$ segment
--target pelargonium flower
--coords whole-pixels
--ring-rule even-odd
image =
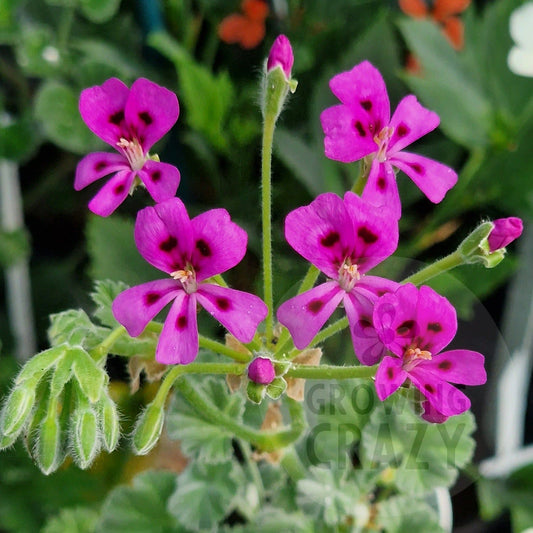
[[[325,153],[328,158],[348,163],[367,157],[371,164],[367,183],[363,192],[363,198],[379,207],[387,206],[396,217],[400,218],[401,206],[393,166],[399,169],[409,176],[433,204],[440,202],[457,181],[457,174],[450,167],[426,157],[404,151],[407,146],[436,128],[440,121],[437,114],[423,107],[414,95],[403,97],[391,119],[389,99],[384,81],[378,70],[366,60],[350,70],[334,76],[330,81],[330,88],[342,103],[324,110],[320,116],[325,138]]]
[[[506,218],[497,219],[493,221],[494,227],[488,237],[489,250],[492,252],[504,248],[520,236],[523,230],[523,223],[521,219],[517,217],[508,217]]]
[[[442,297],[429,287],[423,286],[418,289],[412,284],[401,285],[394,293],[385,294],[376,303],[373,316],[374,323],[378,336],[391,353],[383,358],[376,374],[375,382],[378,397],[383,400],[392,394],[408,379],[426,399],[423,403],[424,411],[423,418],[432,422],[442,422],[450,416],[462,413],[470,408],[470,401],[465,394],[450,384],[479,385],[486,383],[486,375],[483,355],[475,351],[460,349],[441,352],[455,336],[457,329],[457,319],[455,309],[446,298]]]
[[[168,274],[168,278],[149,282],[127,289],[116,297],[112,306],[114,316],[127,330],[132,337],[140,335],[150,320],[156,316],[168,303],[173,302],[163,327],[156,350],[156,360],[163,364],[189,363],[196,358],[199,347],[197,320],[197,304],[203,307],[229,331],[239,341],[246,343],[252,341],[258,325],[267,316],[267,308],[263,301],[255,295],[210,283],[208,279],[231,268],[241,261],[246,251],[247,233],[232,221],[227,211],[223,209],[213,209],[190,219],[183,203],[177,197],[143,209],[137,215],[134,234],[137,247],[142,256],[153,266]]]
[[[302,349],[308,345],[337,307],[342,301],[348,318],[355,353],[362,363],[368,365],[375,364],[383,354],[383,346],[377,338],[372,326],[372,308],[379,295],[396,289],[398,283],[378,277],[365,275],[368,271],[393,253],[398,243],[398,221],[387,211],[381,213],[354,193],[348,191],[343,199],[332,193],[321,194],[311,204],[296,209],[287,215],[285,223],[285,236],[290,245],[301,255],[325,274],[330,280],[290,299],[280,306],[277,313],[278,320],[289,329],[296,347]]]
[[[74,186],[75,190],[80,190],[99,179],[114,174],[89,203],[89,209],[98,215],[108,216],[120,205],[138,182],[142,182],[156,203],[174,197],[180,181],[180,173],[175,166],[149,158],[149,150],[175,123],[179,114],[179,106],[176,94],[144,78],[136,80],[129,89],[123,82],[112,77],[101,85],[83,90],[80,96],[79,107],[81,116],[91,131],[118,151],[118,154],[105,152],[97,152],[89,154],[82,159],[77,166]]]
[[[281,34],[275,40],[270,50],[267,60],[267,72],[278,66],[282,69],[288,81],[291,77],[291,72],[294,62],[294,57],[292,47],[290,41],[285,35]]]

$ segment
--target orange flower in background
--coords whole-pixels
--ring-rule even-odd
[[[221,22],[218,28],[218,34],[220,39],[224,42],[230,44],[238,44],[245,49],[251,49],[257,46],[263,39],[265,35],[265,20],[268,15],[269,11],[268,5],[262,0],[244,0],[240,6],[244,14],[232,14],[224,18]]]
[[[464,41],[464,27],[459,15],[470,5],[470,0],[434,0],[430,9],[424,0],[399,0],[399,8],[406,14],[414,18],[430,18],[438,24],[452,45],[457,50],[463,49]]]

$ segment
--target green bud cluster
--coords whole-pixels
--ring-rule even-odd
[[[482,223],[463,240],[458,249],[464,264],[472,264],[481,263],[487,268],[492,268],[499,264],[503,259],[505,255],[505,249],[501,249],[491,252],[489,247],[488,238],[494,227],[493,223],[489,221]]]

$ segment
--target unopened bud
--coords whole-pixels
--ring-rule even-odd
[[[93,409],[86,407],[75,411],[70,430],[71,432],[70,437],[72,452],[75,461],[81,469],[86,469],[91,465],[100,448],[100,440],[97,416]]]
[[[57,413],[50,412],[43,420],[38,430],[36,446],[34,458],[38,466],[43,473],[47,475],[55,471],[59,467],[64,456],[61,450],[61,429]]]
[[[103,394],[98,404],[102,442],[105,448],[108,452],[112,452],[116,447],[119,441],[120,433],[119,415],[115,404],[111,398],[106,394]]]
[[[162,431],[164,419],[164,409],[158,403],[150,403],[140,417],[133,432],[132,446],[134,451],[137,455],[144,455],[151,451],[158,441]]]
[[[275,379],[276,375],[273,363],[269,358],[263,357],[257,357],[248,365],[248,378],[252,381],[258,384],[266,385],[270,383]]]
[[[458,251],[464,264],[472,264],[481,263],[487,268],[493,268],[503,260],[505,253],[505,249],[499,249],[491,252],[489,248],[488,238],[494,227],[493,222],[484,222],[477,227],[471,234],[467,236],[459,246]]]
[[[510,217],[493,220],[493,224],[494,226],[488,237],[489,251],[494,252],[505,247],[520,236],[523,230],[523,224],[521,219],[516,217]]]
[[[12,391],[5,402],[0,418],[0,449],[10,446],[15,441],[29,419],[35,400],[35,389],[32,387],[19,386]]]
[[[284,35],[279,35],[275,40],[270,50],[267,62],[267,71],[272,71],[276,66],[280,66],[284,73],[287,80],[290,80],[292,67],[294,62],[294,57],[291,45],[289,39]]]

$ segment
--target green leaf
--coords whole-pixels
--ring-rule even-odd
[[[433,22],[404,18],[399,23],[400,29],[410,49],[420,61],[424,70],[424,77],[405,76],[406,81],[427,107],[438,113],[441,119],[441,126],[446,135],[460,144],[472,148],[487,145],[492,127],[492,109],[483,87],[459,54],[454,50]]]
[[[28,19],[25,24],[21,24],[18,28],[17,38],[15,52],[18,64],[25,73],[33,76],[46,77],[54,75],[58,70],[60,62],[59,52],[56,46],[56,41],[53,29],[47,25],[31,22]]]
[[[94,279],[106,279],[123,282],[131,286],[166,276],[148,264],[138,252],[133,239],[134,225],[132,221],[115,216],[106,217],[90,216],[87,225],[87,246],[90,259],[89,274]]]
[[[51,345],[60,345],[65,344],[71,346],[76,345],[80,345],[89,350],[93,348],[105,338],[110,333],[108,329],[95,326],[91,321],[87,314],[81,309],[77,310],[71,309],[50,316],[50,325],[47,333]]]
[[[97,23],[103,23],[109,21],[118,11],[120,4],[120,0],[79,0],[79,5],[84,16],[92,22]]]
[[[36,94],[34,112],[48,138],[60,147],[78,154],[84,154],[88,152],[95,151],[102,148],[101,142],[87,127],[81,118],[78,108],[78,94],[70,87],[57,81],[47,80],[41,86]]]
[[[40,138],[39,133],[29,113],[21,118],[6,124],[0,122],[0,158],[20,162],[26,161],[36,151]],[[28,236],[24,234],[24,238],[27,240]]]
[[[241,471],[237,471],[238,464],[229,462],[210,465],[196,461],[192,463],[179,475],[176,489],[168,501],[168,510],[180,524],[195,531],[206,529],[213,529],[223,518],[231,513],[232,505],[238,494],[239,483]]]
[[[98,519],[98,513],[92,509],[80,507],[69,509],[62,509],[58,515],[48,520],[41,533],[93,533]]]
[[[443,424],[431,424],[424,421],[414,413],[408,399],[397,395],[377,406],[372,415],[369,423],[364,427],[361,442],[361,458],[364,466],[389,466],[396,469],[395,485],[399,491],[412,495],[423,494],[436,487],[450,487],[458,477],[458,469],[468,463],[472,457],[475,445],[471,435],[475,428],[473,415],[469,412],[451,417]]]
[[[94,285],[94,289],[89,295],[97,307],[93,314],[105,326],[112,328],[118,327],[119,325],[113,314],[111,307],[114,300],[119,294],[128,288],[128,285],[121,281],[106,280],[102,281],[97,280]]]
[[[40,374],[39,380],[49,369],[56,364],[56,362],[64,356],[66,350],[66,346],[55,346],[37,354],[28,361],[15,379],[15,384],[20,384],[35,377]]]
[[[443,532],[443,530],[439,525],[437,515],[430,505],[422,500],[418,500],[411,497],[403,496],[399,496],[386,499],[378,505],[378,523],[380,527],[383,527],[386,533],[404,533],[409,531],[419,533],[434,533]]]
[[[256,533],[260,531],[262,533],[278,533],[282,532],[293,533],[317,533],[312,519],[300,512],[288,513],[278,508],[266,505],[262,507],[261,511],[255,516],[252,522],[244,526],[238,526],[227,530],[228,533],[232,532],[239,533]]]
[[[231,80],[226,72],[222,72],[216,75],[202,65],[197,63],[181,45],[165,32],[156,32],[148,35],[148,43],[175,64],[179,79],[180,93],[187,113],[186,117],[191,128],[200,132],[218,149],[225,150],[228,146],[228,140],[225,130],[225,125],[235,98],[235,93]]]
[[[184,454],[203,463],[222,463],[229,460],[233,454],[232,440],[233,434],[223,426],[219,426],[202,417],[202,414],[197,412],[177,394],[173,398],[168,410],[166,428],[169,436],[173,439],[179,440],[181,448]],[[241,394],[230,394],[224,379],[207,378],[197,382],[196,388],[224,413],[237,421],[242,420],[245,402]],[[180,379],[191,379],[187,376]]]
[[[108,380],[108,376],[104,369],[97,365],[97,363],[91,358],[87,352],[80,347],[70,347],[67,355],[72,358],[72,367],[73,373],[77,380],[81,390],[92,404],[98,401]]]
[[[143,533],[149,531],[153,533],[169,533],[179,531],[173,517],[167,510],[167,501],[174,491],[176,482],[176,475],[166,471],[156,471],[152,472],[144,472],[133,479],[133,486],[120,486],[111,491],[103,505],[100,519],[95,530],[100,533],[122,533],[126,531],[133,533]]]

